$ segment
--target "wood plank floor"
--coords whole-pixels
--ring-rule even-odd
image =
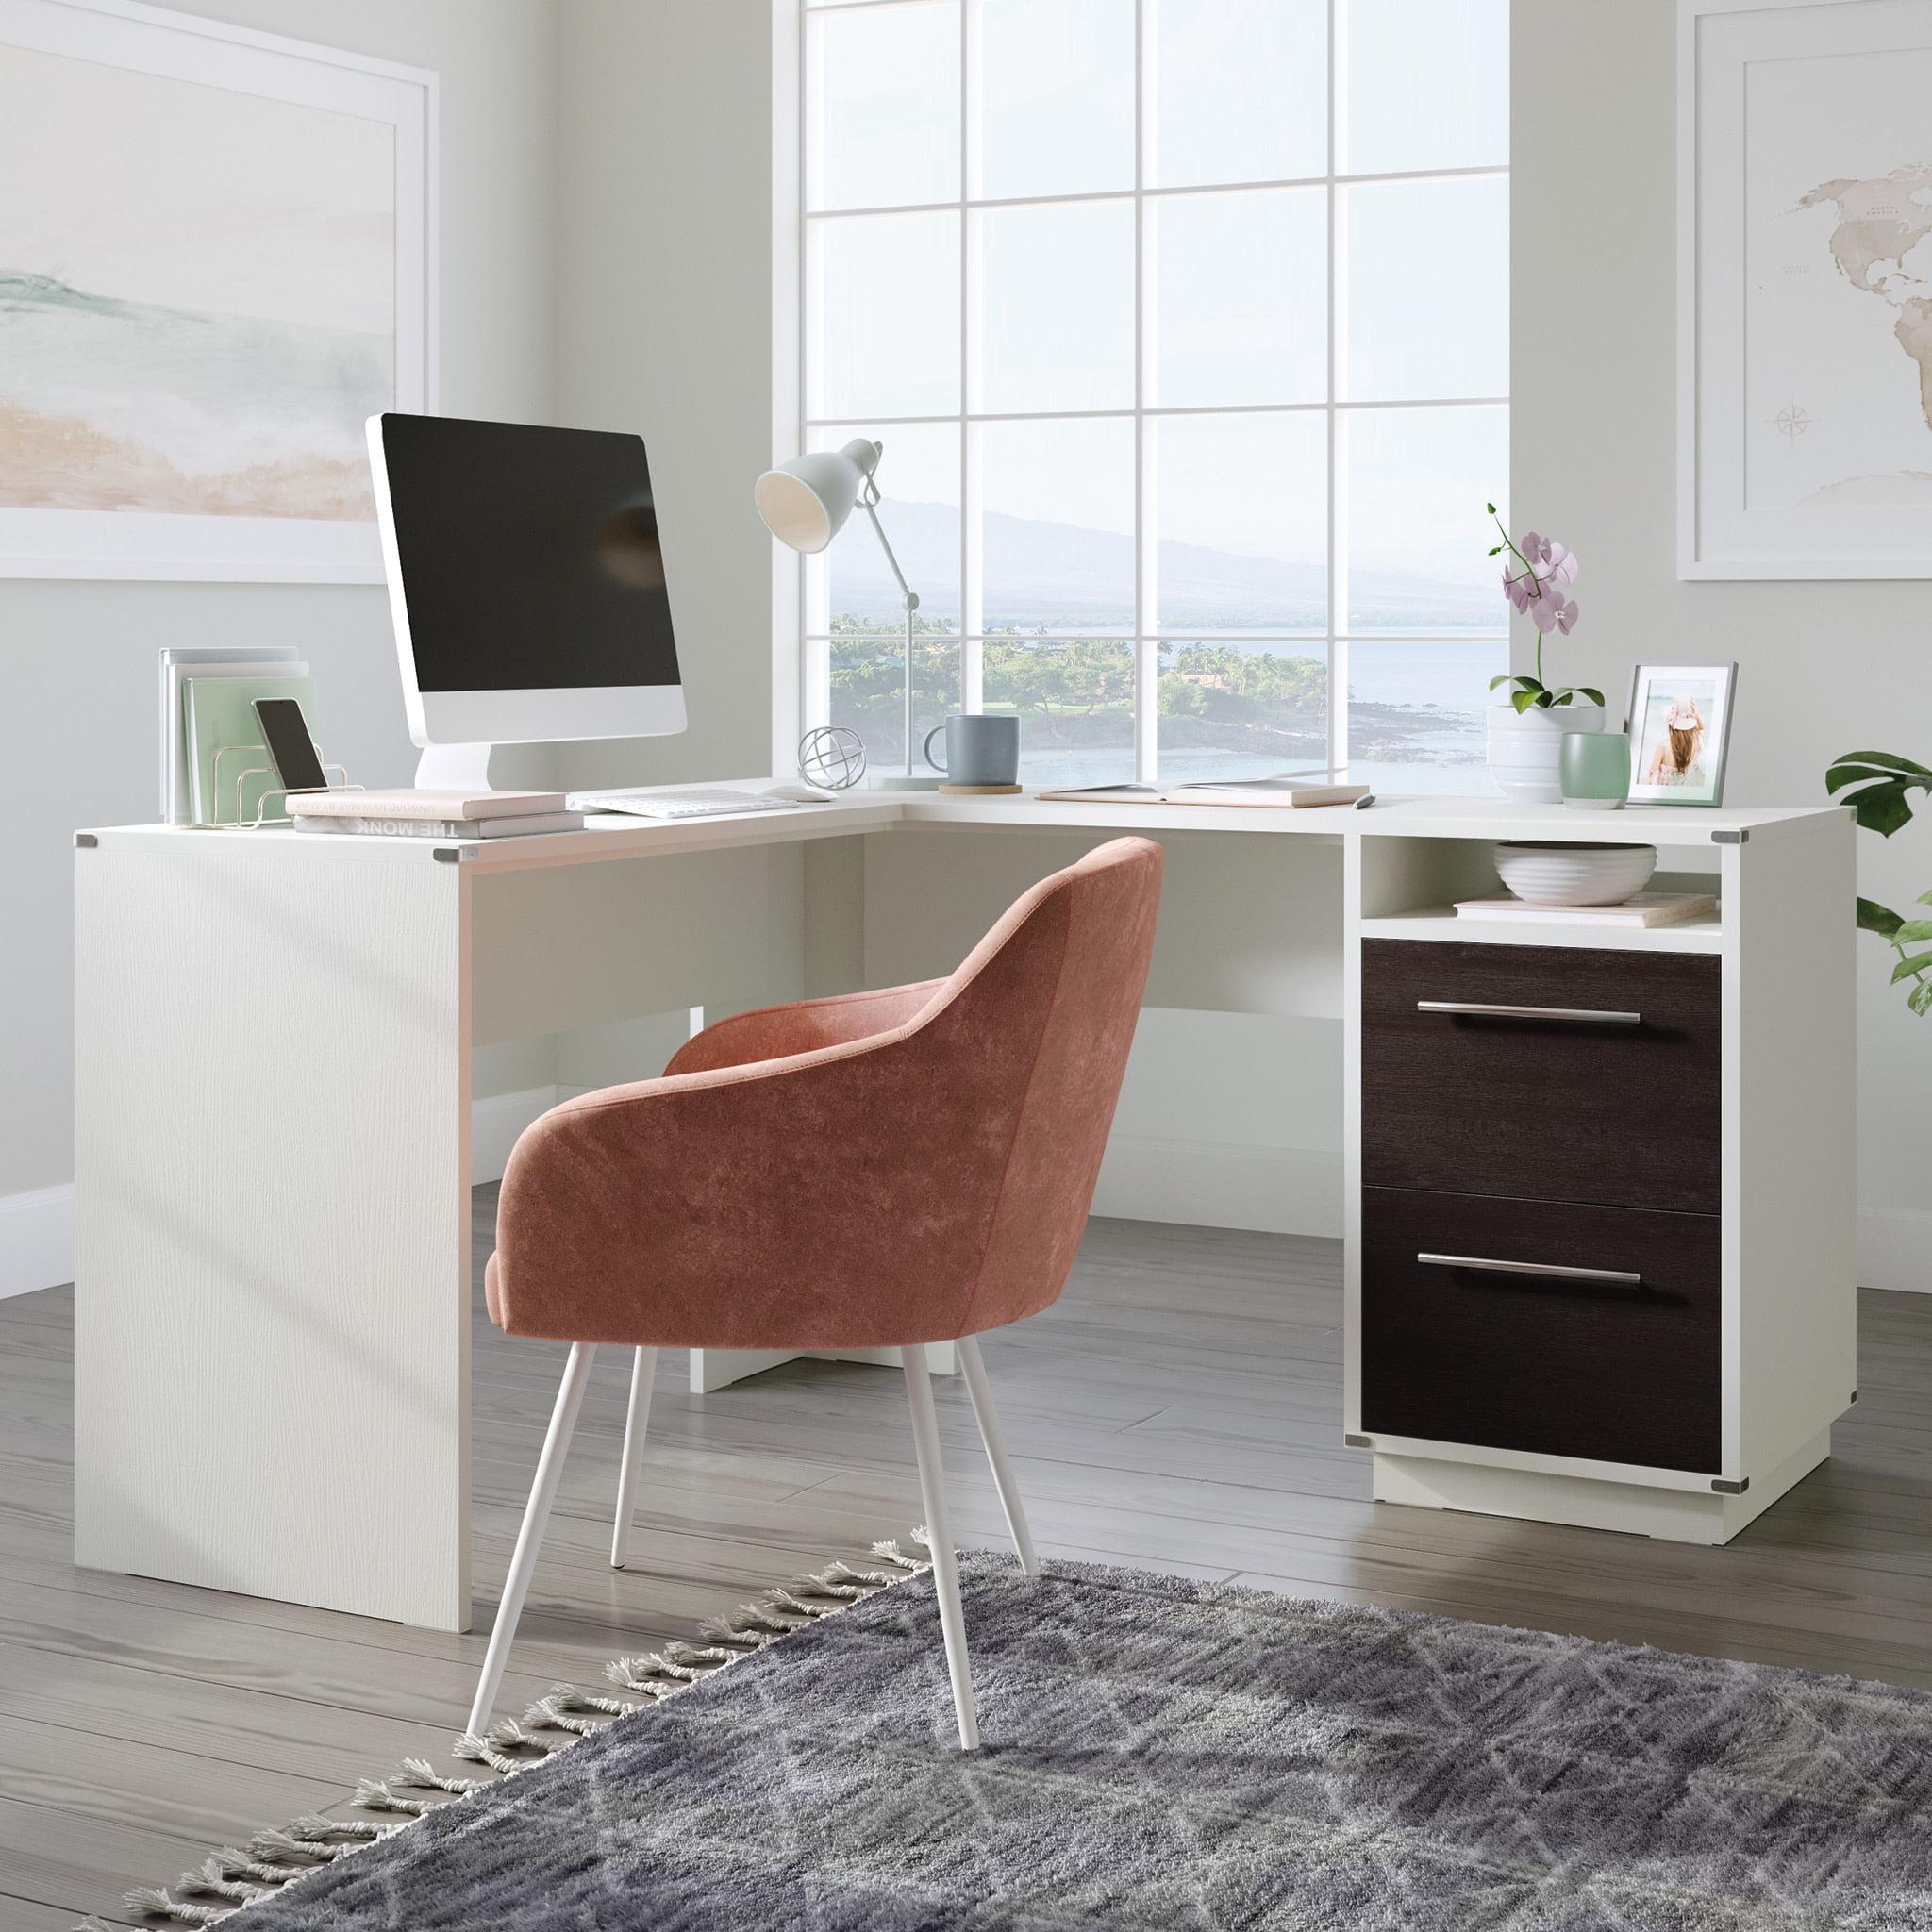
[[[1859,1403],[1824,1467],[1725,1550],[1371,1504],[1366,1457],[1340,1447],[1340,1250],[1329,1241],[1096,1220],[1067,1293],[1054,1310],[986,1343],[987,1357],[1041,1549],[1270,1587],[1932,1687],[1932,1297],[1864,1295]],[[73,1567],[71,1559],[71,1290],[54,1290],[0,1306],[0,1932],[54,1932],[84,1910],[132,1923],[118,1904],[128,1886],[167,1882],[215,1846],[333,1803],[407,1753],[440,1754],[463,1717],[485,1641]],[[902,1383],[889,1369],[796,1362],[708,1397],[686,1392],[684,1357],[666,1354],[656,1389],[633,1571],[611,1573],[606,1559],[628,1357],[608,1349],[599,1361],[502,1703],[512,1709],[560,1677],[593,1683],[608,1657],[676,1635],[764,1585],[906,1530],[920,1513]],[[478,1297],[475,1368],[475,1546],[479,1627],[487,1630],[561,1365],[560,1346],[505,1341],[484,1321]],[[939,1403],[961,1539],[998,1542],[1003,1528],[960,1385],[946,1383]],[[150,1428],[192,1424],[158,1390],[154,1414],[127,1418],[128,1455]],[[345,1443],[341,1480],[366,1485],[375,1509],[391,1476],[362,1468]],[[476,1194],[478,1263],[489,1249],[493,1191]]]

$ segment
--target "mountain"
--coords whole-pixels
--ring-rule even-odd
[[[983,519],[986,625],[1132,631],[1135,546],[1127,535],[994,513]],[[1158,546],[1162,629],[1174,631],[1322,630],[1325,627],[1326,574],[1319,567],[1164,539]],[[1371,572],[1352,573],[1351,623],[1358,627],[1462,630],[1497,627],[1502,617],[1497,599],[1472,586]],[[881,507],[882,522],[924,615],[958,624],[959,517],[950,506],[895,501]],[[879,620],[888,630],[899,621],[900,603],[884,557],[871,532],[857,519],[843,530],[832,548],[832,614]]]

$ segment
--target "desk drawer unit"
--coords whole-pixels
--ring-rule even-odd
[[[1716,957],[1563,947],[1368,940],[1361,957],[1361,1175],[1364,1185],[1716,1213],[1720,1188],[1720,966]]]
[[[1714,1216],[1371,1188],[1362,1199],[1361,1418],[1370,1432],[1715,1474],[1720,1471],[1721,1222]]]

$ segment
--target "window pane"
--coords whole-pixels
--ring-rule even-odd
[[[980,116],[976,194],[995,198],[1126,190],[1134,184],[1134,0],[976,0],[978,59],[974,77]]]
[[[1150,117],[1147,179],[1151,185],[1175,186],[1320,176],[1327,172],[1325,0],[1153,0],[1149,8]]]
[[[916,4],[867,8],[819,16],[807,24],[807,206],[815,209],[957,200],[959,192],[960,28],[958,0],[916,0]]]
[[[1313,189],[1178,196],[1149,204],[1148,275],[1154,292],[1148,375],[1150,403],[1162,408],[1322,401],[1326,398],[1326,191]]]
[[[959,408],[959,216],[943,212],[824,219],[809,224],[808,257],[808,341],[813,351],[808,375],[808,413],[814,418],[951,413]]]
[[[1496,536],[1483,507],[1488,500],[1507,506],[1508,410],[1498,406],[1348,411],[1340,416],[1345,471],[1347,622],[1351,632],[1396,630],[1447,632],[1506,629],[1508,612],[1500,590],[1500,571],[1486,554]]]
[[[1133,426],[1130,418],[986,424],[977,427],[983,562],[983,622],[987,634],[1133,634],[1135,609]]]
[[[1150,419],[1145,431],[1151,508],[1145,539],[1153,543],[1154,629],[1166,633],[1325,631],[1327,621],[1327,425],[1324,411],[1291,414],[1171,416]]]
[[[1163,642],[1159,648],[1158,758],[1160,776],[1167,781],[1264,776],[1291,768],[1324,768],[1327,763],[1327,645],[1216,639],[1191,642]]]
[[[1340,376],[1342,397],[1360,400],[1504,395],[1508,390],[1508,182],[1504,175],[1458,179],[1364,184],[1340,191],[1341,258],[1346,264],[1346,351]]]
[[[983,710],[1016,713],[1021,721],[1021,772],[1024,782],[1042,786],[1100,784],[1131,779],[1134,769],[1134,646],[1089,641],[1021,641],[992,637],[983,646]]]
[[[866,744],[870,774],[905,770],[904,636],[897,638],[834,638],[830,644],[830,722],[856,729]],[[913,755],[916,761],[925,733],[961,707],[960,651],[957,640],[920,641],[915,648]]]
[[[1055,409],[1129,408],[1133,406],[1133,207],[1128,202],[999,209],[974,215],[981,320],[974,385],[975,409],[998,413]]]
[[[873,426],[861,423],[813,428],[808,441],[812,450],[837,449],[856,436],[881,442],[884,452],[874,475],[882,496],[877,514],[908,581],[922,602],[915,618],[918,628],[958,635],[960,628],[960,430],[954,424]],[[903,599],[869,518],[857,509],[826,551],[806,558],[806,634],[894,631],[904,626]]]
[[[1342,0],[1339,54],[1346,108],[1340,129],[1340,170],[1353,175],[1504,164],[1508,158],[1509,0]]]
[[[1348,645],[1349,772],[1351,779],[1388,792],[1491,792],[1494,789],[1486,766],[1486,708],[1489,702],[1488,679],[1509,669],[1507,639],[1485,641],[1419,641],[1352,642]]]

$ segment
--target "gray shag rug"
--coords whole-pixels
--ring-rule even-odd
[[[613,1722],[620,1701],[561,1692],[464,1754],[508,1774],[484,1787],[412,1764],[364,1800],[425,1814],[402,1828],[312,1820],[210,1862],[198,1903],[179,1891],[167,1908],[185,1924],[234,1918],[240,1932],[802,1932],[802,1928],[1345,1928],[1345,1932],[1932,1932],[1932,1695],[1908,1690],[1066,1562],[1028,1580],[1000,1553],[961,1557],[985,1747],[969,1757],[957,1745],[931,1578],[884,1545],[898,1573],[835,1570],[767,1599],[762,1634],[723,1625],[724,1651],[686,1649],[612,1668],[628,1690],[677,1692]],[[556,1729],[570,1747],[520,1767],[536,1724]]]

